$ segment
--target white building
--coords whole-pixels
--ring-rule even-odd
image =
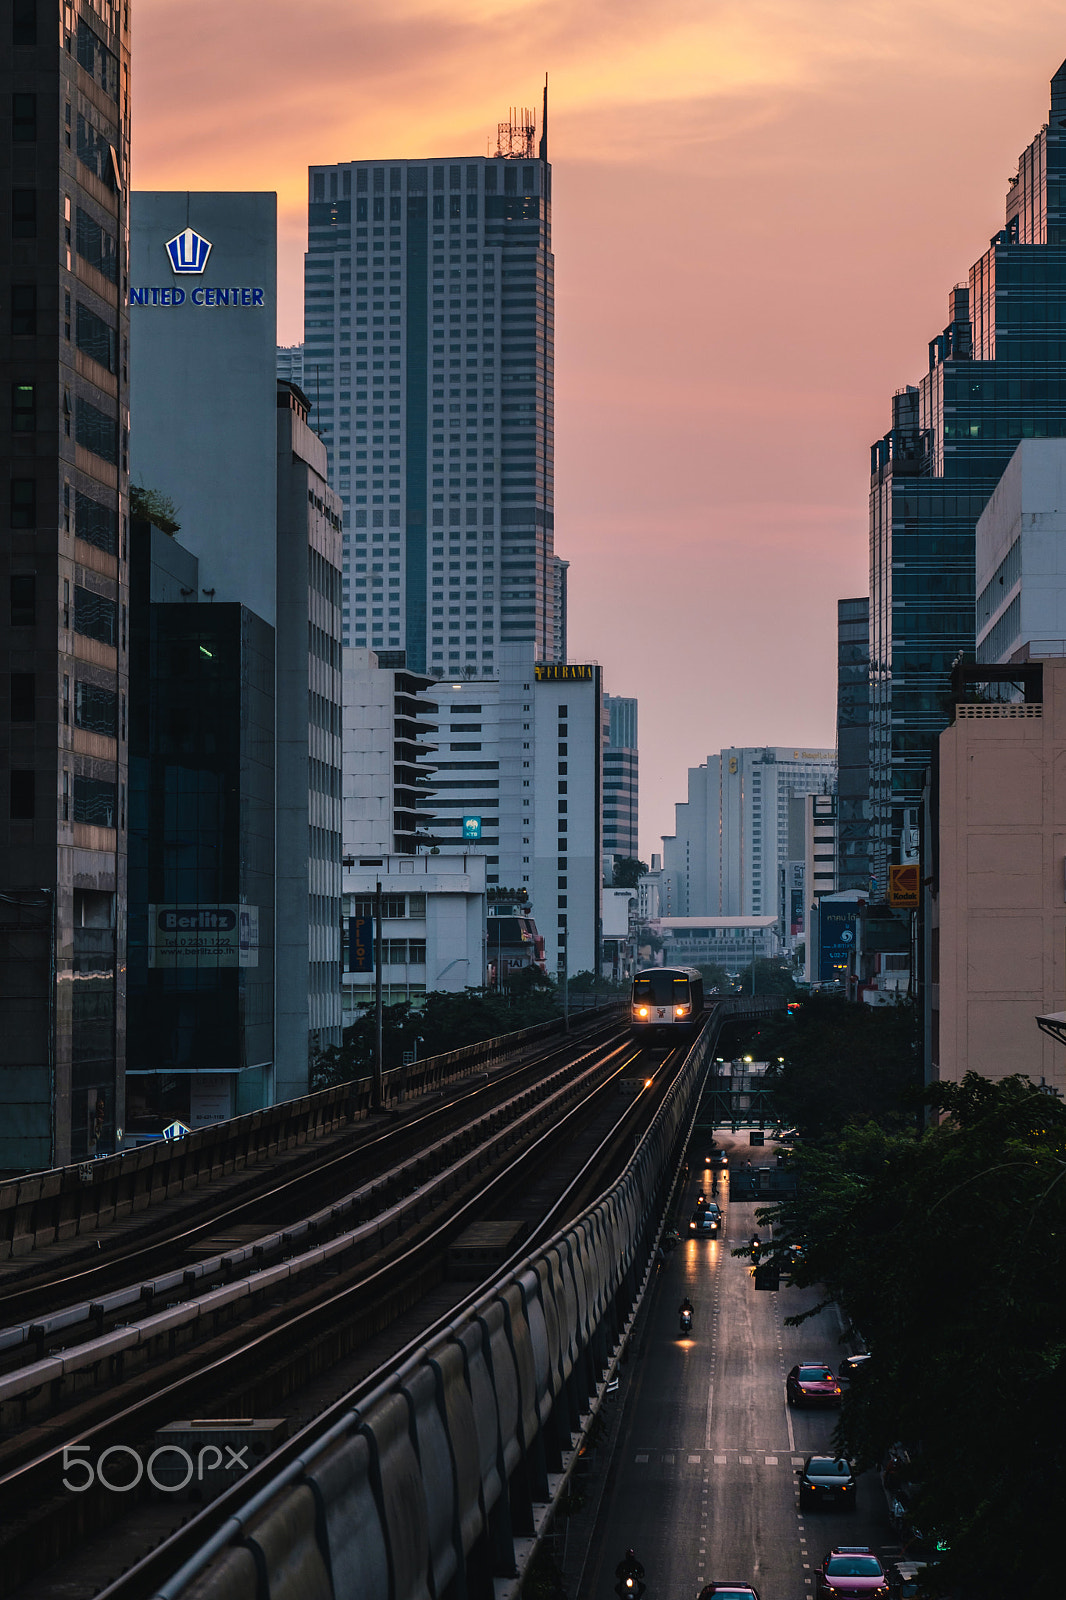
[[[987,663],[1008,663],[1024,650],[1031,657],[1066,654],[1066,439],[1023,439],[1019,444],[976,526],[976,660]]]
[[[474,854],[400,855],[385,853],[379,856],[361,855],[345,866],[343,885],[344,941],[343,1006],[345,1024],[351,1024],[360,1008],[374,1004],[374,973],[350,971],[353,961],[352,918],[372,918],[375,889],[380,882],[382,893],[382,992],[385,1005],[408,1001],[418,1006],[429,991],[458,992],[485,984],[486,938],[485,858]]]
[[[426,693],[433,681],[404,667],[390,666],[375,653],[358,647],[343,650],[343,856],[396,852],[414,854],[418,848],[432,846],[432,821],[419,806],[429,795],[434,762],[437,705]]]
[[[439,681],[432,690],[439,710],[433,798],[427,802],[436,836],[455,850],[466,840],[485,854],[488,886],[527,890],[544,945],[549,974],[557,972],[560,949],[567,949],[568,972],[595,971],[600,917],[601,794],[600,667],[593,665],[535,664],[531,645],[503,646],[496,676]]]
[[[663,872],[669,883],[669,899],[673,915],[762,916],[779,913],[781,873],[788,859],[789,799],[808,793],[833,793],[836,781],[835,752],[784,747],[728,748],[688,773],[688,800],[675,806],[675,835],[663,839]]]
[[[304,390],[304,344],[285,347],[276,346],[276,375],[279,380],[290,382]],[[314,403],[313,392],[308,398]]]

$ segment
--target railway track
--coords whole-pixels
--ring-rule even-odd
[[[462,1123],[436,1135],[418,1173],[409,1163],[395,1174],[368,1180],[327,1207],[224,1256],[208,1258],[205,1273],[178,1286],[172,1273],[123,1288],[151,1311],[128,1326],[108,1327],[80,1345],[38,1355],[33,1340],[23,1340],[23,1364],[12,1341],[4,1353],[12,1367],[0,1380],[5,1429],[0,1442],[0,1499],[6,1514],[0,1540],[0,1594],[13,1594],[53,1555],[110,1522],[124,1506],[122,1492],[76,1494],[62,1490],[64,1452],[98,1453],[113,1447],[147,1455],[158,1428],[180,1416],[210,1415],[216,1405],[229,1417],[285,1412],[299,1388],[360,1347],[445,1279],[448,1249],[465,1229],[545,1166],[560,1165],[557,1153],[612,1093],[619,1110],[576,1183],[594,1184],[607,1151],[618,1150],[642,1107],[617,1096],[616,1081],[640,1056],[616,1031],[605,1039],[588,1041],[578,1063],[535,1069],[536,1085],[521,1082],[527,1066],[483,1086],[439,1120]],[[544,1208],[553,1226],[558,1224],[558,1197]],[[63,1309],[71,1315],[98,1302],[84,1300]],[[379,1155],[397,1151],[384,1132]],[[660,1088],[669,1075],[669,1060],[655,1075]]]

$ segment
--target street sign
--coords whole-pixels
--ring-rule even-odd
[[[479,840],[482,835],[482,820],[480,816],[464,815],[462,819],[462,839],[467,840]]]
[[[898,865],[890,865],[889,870],[888,902],[894,906],[917,907],[920,903],[920,865],[915,862]]]
[[[351,916],[349,920],[348,961],[348,971],[359,973],[369,973],[373,971],[374,963],[374,920],[372,916]]]
[[[163,1138],[167,1141],[173,1141],[181,1139],[190,1133],[191,1129],[179,1120],[176,1120],[163,1129]]]

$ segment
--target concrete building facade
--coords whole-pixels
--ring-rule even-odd
[[[353,1022],[360,1009],[374,1004],[374,972],[353,970],[352,917],[372,918],[376,885],[381,884],[383,944],[382,987],[384,1004],[422,1003],[428,991],[462,992],[466,987],[482,987],[486,980],[486,901],[484,857],[472,853],[400,855],[385,852],[380,856],[365,854],[344,865],[344,946],[343,1007],[345,1025]]]
[[[968,671],[965,690],[956,692],[953,721],[938,740],[931,793],[933,860],[928,864],[931,887],[928,917],[930,939],[928,1072],[934,1078],[957,1081],[969,1070],[995,1079],[1019,1072],[1062,1093],[1066,1088],[1066,1053],[1061,1043],[1038,1030],[1035,1017],[1062,1012],[1066,1003],[1066,958],[1064,896],[1066,849],[1066,658],[1027,664],[1025,693],[1008,702],[974,693],[979,669]]]
[[[129,432],[127,257],[130,145],[130,8],[100,4],[90,7],[7,6],[0,43],[0,86],[7,124],[0,155],[6,221],[0,233],[0,367],[4,439],[0,589],[4,597],[0,651],[0,1006],[5,1022],[0,1034],[0,1173],[42,1168],[115,1150],[124,1116],[128,644],[128,466]]]
[[[437,704],[427,695],[433,680],[402,667],[384,666],[375,653],[358,647],[343,650],[344,753],[343,758],[343,850],[344,858],[369,854],[412,854],[437,842],[432,803]]]

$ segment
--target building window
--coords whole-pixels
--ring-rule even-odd
[[[73,822],[109,828],[115,827],[115,784],[75,774],[73,790]]]
[[[31,238],[36,236],[37,228],[37,195],[35,190],[19,188],[12,190],[11,203],[12,207],[11,216],[12,238]]]
[[[12,478],[10,485],[10,524],[13,529],[29,529],[36,526],[36,480],[31,478]]]
[[[36,618],[35,609],[35,576],[31,574],[11,575],[9,582],[10,616],[10,625],[31,627],[35,625]]]
[[[74,627],[76,632],[108,645],[114,645],[116,641],[117,604],[114,600],[76,585],[75,592]]]
[[[10,330],[13,335],[35,335],[37,331],[37,290],[35,285],[13,284],[10,289]]]
[[[102,318],[79,301],[76,305],[76,346],[91,358],[112,373],[117,372],[117,332]]]
[[[10,676],[10,718],[12,723],[32,723],[35,719],[35,673],[12,672]]]
[[[37,96],[31,93],[14,93],[12,97],[12,142],[35,142],[37,137],[36,119],[37,115]]]
[[[33,770],[23,769],[12,769],[10,774],[9,811],[12,820],[32,820],[35,813],[35,774]]]
[[[11,389],[11,432],[27,433],[36,431],[36,414],[35,385],[31,383],[13,383]]]

